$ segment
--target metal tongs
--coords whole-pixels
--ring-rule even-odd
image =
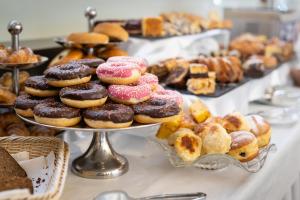
[[[95,196],[94,200],[158,200],[162,199],[177,200],[205,200],[206,198],[206,194],[204,193],[199,192],[195,193],[177,194],[165,194],[152,196],[137,198],[130,197],[126,192],[122,191],[108,191],[110,192],[106,192],[99,194],[96,198]]]

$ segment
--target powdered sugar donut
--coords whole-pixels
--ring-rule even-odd
[[[172,90],[160,90],[162,89],[155,91],[157,92],[152,93],[150,98],[153,99],[158,99],[156,98],[161,99],[171,100],[175,101],[182,109],[183,104],[183,100],[182,96],[179,92]]]
[[[137,64],[126,62],[107,62],[98,66],[97,70],[96,71],[98,78],[103,82],[111,84],[124,85],[130,84],[138,82],[139,78],[141,77],[141,73]]]
[[[114,101],[120,103],[129,105],[132,104],[136,104],[145,101],[149,99],[151,94],[151,86],[147,84],[143,84],[145,85],[128,86],[130,85],[110,85],[108,88],[109,97]]]
[[[155,75],[149,73],[145,73],[139,80],[138,85],[149,84],[151,86],[152,90],[156,90],[156,89],[158,85],[158,77]]]
[[[122,56],[114,56],[116,57],[111,57],[106,61],[109,62],[126,62],[133,63],[138,65],[142,74],[144,74],[146,72],[148,65],[148,63],[146,59],[138,57]]]

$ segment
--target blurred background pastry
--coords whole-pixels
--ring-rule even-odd
[[[121,41],[125,42],[127,41],[129,36],[128,33],[120,24],[116,23],[99,23],[94,27],[93,32],[94,32],[106,35],[109,37],[109,41],[112,42],[117,42]]]

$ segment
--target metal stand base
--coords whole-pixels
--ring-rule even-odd
[[[117,177],[127,172],[128,170],[128,162],[126,158],[120,155],[114,151],[109,141],[107,132],[94,132],[92,141],[87,151],[82,155],[74,160],[72,164],[72,171],[77,175],[85,178],[100,179],[104,179]]]

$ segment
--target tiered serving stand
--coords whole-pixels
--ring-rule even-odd
[[[10,64],[4,63],[0,63],[0,69],[2,69],[12,71],[13,77],[13,91],[17,96],[19,93],[19,73],[20,69],[28,69],[40,66],[41,65],[48,61],[47,57],[40,56],[38,62],[34,63],[8,63]],[[19,36],[23,29],[22,24],[19,22],[14,20],[8,23],[8,30],[11,35],[11,45],[12,51],[17,51],[20,49],[19,42]],[[1,104],[0,107],[13,107],[14,105]]]
[[[72,171],[77,175],[86,178],[98,179],[102,179],[113,178],[121,175],[127,172],[129,167],[128,160],[123,156],[114,151],[109,139],[109,134],[116,132],[121,133],[121,132],[130,130],[135,131],[144,129],[152,127],[157,127],[161,124],[148,124],[150,125],[133,124],[131,127],[118,129],[96,129],[87,127],[83,124],[76,127],[57,127],[55,126],[42,124],[37,122],[32,118],[26,118],[19,115],[20,118],[29,123],[55,129],[67,131],[78,131],[86,133],[93,133],[93,137],[88,149],[87,148],[86,152],[74,160],[72,164]]]

